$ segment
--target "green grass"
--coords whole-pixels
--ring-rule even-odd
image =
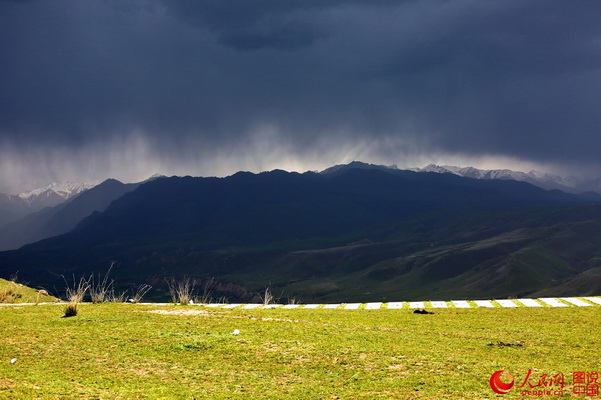
[[[304,310],[300,309],[234,310],[207,309],[196,306],[166,306],[111,304],[82,304],[77,317],[61,318],[63,309],[59,305],[3,306],[0,310],[0,399],[370,399],[451,399],[522,398],[517,391],[504,396],[493,394],[488,383],[492,373],[501,369],[508,370],[519,382],[531,368],[534,375],[565,373],[568,392],[573,371],[599,371],[601,338],[598,328],[601,307],[558,309],[551,308],[479,309],[436,309],[434,315],[418,315],[409,310]],[[518,344],[523,346],[495,346],[498,342]],[[239,335],[229,334],[236,329],[241,330]]]
[[[54,297],[42,294],[36,290],[18,283],[0,278],[0,303],[30,303],[53,302],[58,300]]]

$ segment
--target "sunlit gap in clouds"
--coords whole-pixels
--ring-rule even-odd
[[[109,178],[113,178],[125,182],[140,182],[155,174],[186,176],[227,176],[240,171],[261,172],[276,169],[299,172],[320,171],[334,165],[358,161],[383,165],[396,165],[400,168],[422,167],[431,163],[440,165],[469,166],[486,169],[509,169],[527,172],[531,170],[558,173],[565,175],[574,172],[549,164],[539,164],[508,157],[492,155],[476,156],[443,153],[431,148],[423,149],[423,143],[414,143],[406,139],[382,138],[368,139],[364,136],[350,137],[334,132],[317,137],[310,143],[297,143],[284,137],[274,128],[265,126],[230,143],[204,143],[202,138],[179,139],[179,146],[169,145],[147,137],[140,132],[89,143],[81,147],[73,148],[65,144],[50,147],[31,145],[17,147],[5,142],[0,149],[0,192],[13,194],[43,186],[56,181],[67,181],[97,183]]]

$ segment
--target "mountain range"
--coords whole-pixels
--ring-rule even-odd
[[[21,230],[18,226],[22,224],[26,225],[30,224],[29,220],[18,221],[24,217],[46,208],[57,206],[98,185],[98,182],[90,183],[78,183],[67,181],[63,182],[55,182],[43,187],[14,195],[0,193],[0,229],[9,223],[19,221],[8,228],[4,229],[5,232],[16,229]],[[601,192],[601,178],[595,179],[584,179],[571,176],[566,177],[533,171],[527,173],[505,169],[487,170],[470,167],[442,166],[434,164],[430,164],[422,168],[409,168],[408,170],[418,172],[425,172],[448,173],[469,178],[489,180],[493,179],[523,181],[548,190],[555,189],[570,193]],[[367,164],[356,161],[347,165],[355,168],[372,169],[385,169],[398,170],[395,165],[387,166]],[[344,164],[330,167],[320,173],[324,174],[334,173],[336,170],[348,166]],[[7,249],[7,242],[0,231],[0,250]],[[24,239],[19,241],[12,240],[13,246],[29,243],[34,240]],[[155,179],[163,175],[155,174],[149,180]],[[52,231],[57,234],[66,232]],[[35,238],[43,238],[43,237],[38,234]]]
[[[79,193],[63,197],[64,201],[54,206],[50,206],[29,214],[19,220],[8,223],[0,227],[0,250],[7,250],[19,248],[23,245],[68,232],[74,228],[80,221],[94,212],[104,211],[109,204],[127,192],[135,189],[140,184],[124,184],[110,178],[100,184],[79,192]]]
[[[597,178],[593,179],[587,179],[570,176],[565,177],[557,175],[535,171],[531,171],[527,173],[505,169],[493,169],[489,170],[470,167],[442,166],[434,164],[430,164],[423,168],[412,168],[417,172],[425,172],[448,173],[464,177],[476,179],[488,179],[511,180],[526,182],[545,189],[550,190],[556,189],[571,193],[594,192],[601,192],[601,179]]]
[[[370,301],[522,296],[552,294],[572,295],[601,294],[601,196],[592,193],[578,194],[543,189],[525,182],[505,179],[471,179],[455,173],[417,172],[355,162],[318,172],[292,173],[278,170],[257,174],[242,172],[223,178],[164,177],[130,187],[112,179],[55,208],[48,214],[36,215],[35,231],[45,230],[48,238],[11,251],[0,252],[0,276],[16,273],[32,284],[49,288],[64,286],[64,278],[103,272],[112,264],[117,286],[130,287],[145,283],[153,285],[155,299],[166,296],[165,277],[191,276],[201,281],[218,280],[218,294],[235,301],[253,301],[267,285],[284,300],[295,297],[307,301]]]
[[[0,227],[4,224],[18,220],[26,215],[48,207],[52,207],[62,203],[95,186],[95,183],[76,183],[75,182],[55,182],[44,187],[14,195],[8,194],[0,194]]]

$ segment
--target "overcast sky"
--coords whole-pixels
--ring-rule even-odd
[[[125,181],[142,180],[155,173],[186,175],[226,175],[239,170],[263,171],[276,168],[303,171],[356,160],[407,167],[434,163],[528,170],[534,168],[562,172],[595,174],[601,163],[601,1],[529,0],[242,0],[238,1],[166,0],[0,1],[0,191],[12,191],[54,180],[88,181],[112,177]]]

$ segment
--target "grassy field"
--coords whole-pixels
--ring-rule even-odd
[[[586,398],[571,394],[572,371],[599,371],[601,364],[599,322],[601,318],[601,307],[485,309],[436,309],[433,315],[415,314],[409,309],[395,310],[210,309],[197,306],[169,306],[118,304],[82,304],[76,317],[62,318],[64,305],[0,306],[0,399],[394,399],[464,399],[523,398],[518,387],[531,369],[530,383],[535,383],[543,375],[565,374],[565,394],[539,398]],[[507,395],[494,394],[489,385],[490,375],[498,370],[506,370],[514,376],[517,386]]]

